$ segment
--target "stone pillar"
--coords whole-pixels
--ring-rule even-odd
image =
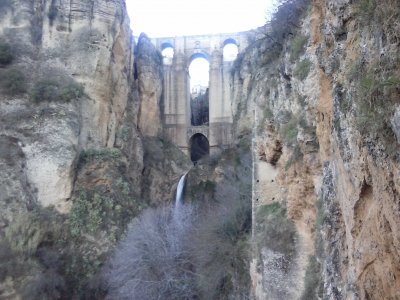
[[[209,119],[210,135],[209,139],[211,153],[213,149],[220,144],[221,138],[220,134],[218,130],[218,125],[219,121],[222,111],[222,101],[223,97],[222,90],[222,54],[219,50],[214,50],[211,55],[210,67],[209,92]]]
[[[185,56],[183,52],[177,52],[175,56],[173,67],[174,77],[174,82],[175,98],[171,101],[175,101],[175,116],[176,114],[175,125],[176,129],[174,135],[174,140],[178,146],[183,148],[187,147],[187,132],[186,134],[188,123],[188,112],[190,108],[188,108],[189,90],[189,84],[188,75]]]
[[[230,65],[223,62],[223,56],[221,51],[215,50],[212,54],[210,68],[210,87],[209,91],[210,95],[210,100],[209,104],[210,110],[210,134],[209,138],[210,144],[210,152],[213,153],[217,152],[222,148],[230,144],[232,140],[232,117],[231,98],[229,80]]]
[[[223,73],[222,83],[223,89],[222,87],[223,95],[223,101],[221,109],[222,109],[222,115],[221,113],[222,118],[221,122],[230,123],[234,122],[233,121],[232,106],[232,99],[230,83],[231,69],[233,65],[233,61],[225,61],[227,62],[223,62],[223,70],[222,75]]]
[[[163,91],[163,97],[164,101],[163,103],[164,109],[165,123],[164,125],[168,127],[176,124],[176,117],[175,113],[176,113],[175,103],[174,98],[175,100],[175,91],[173,87],[174,85],[174,74],[173,69],[171,65],[164,65]]]

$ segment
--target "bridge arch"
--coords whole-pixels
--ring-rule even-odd
[[[209,59],[207,55],[203,53],[198,52],[193,54],[190,58],[189,70],[190,80],[190,118],[192,126],[199,126],[208,124],[209,120],[209,92],[210,64]]]
[[[229,44],[233,44],[237,45],[237,41],[235,39],[231,38],[228,38],[224,40],[223,45],[225,46]]]
[[[210,145],[208,140],[206,136],[200,133],[196,133],[190,138],[189,142],[190,156],[193,163],[196,164],[200,159],[209,155],[210,153]]]
[[[166,65],[171,65],[174,55],[174,48],[172,44],[168,42],[165,42],[161,44],[161,51],[163,59],[163,63]]]
[[[161,45],[161,50],[163,50],[167,48],[174,48],[173,44],[169,42],[163,42]]]
[[[209,63],[210,59],[210,55],[208,53],[201,51],[197,51],[195,52],[191,55],[190,55],[188,63],[189,66],[191,62],[192,63],[195,59],[202,58],[208,61]]]
[[[228,61],[229,62],[235,60],[238,54],[239,50],[237,41],[232,38],[227,38],[223,43],[223,60],[224,62]]]

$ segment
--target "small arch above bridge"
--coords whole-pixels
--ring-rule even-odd
[[[209,62],[213,52],[217,51],[222,54],[224,47],[228,45],[229,46],[236,45],[238,52],[243,51],[247,46],[252,34],[251,32],[240,32],[238,33],[215,34],[207,35],[181,36],[173,37],[164,37],[151,39],[153,45],[161,51],[167,46],[173,49],[175,53],[182,53],[185,58],[185,64],[189,65],[194,55],[199,53],[208,55]]]
[[[163,64],[167,65],[171,65],[174,55],[174,49],[172,44],[167,42],[166,42],[161,45],[161,52],[163,59]]]
[[[237,43],[234,39],[230,38],[229,38],[224,41],[223,54],[223,61],[226,62],[231,62],[235,60],[239,52],[239,49]]]
[[[226,39],[223,43],[225,47],[227,45],[229,44],[233,44],[237,45],[237,44],[236,40],[232,38],[230,38]]]
[[[200,52],[193,53],[190,57],[189,62],[189,64],[196,59],[200,58],[207,59],[205,60],[210,61],[210,55],[208,53],[202,52],[198,51]]]

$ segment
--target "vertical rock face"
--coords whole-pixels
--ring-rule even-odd
[[[138,77],[138,87],[140,95],[139,127],[139,128],[143,135],[155,137],[159,135],[162,129],[161,118],[161,100],[163,81],[162,59],[161,55],[153,45],[145,34],[142,34],[139,38],[136,53],[136,65]]]
[[[277,202],[286,208],[288,217],[297,227],[296,250],[288,267],[276,267],[273,274],[284,274],[284,280],[278,288],[289,299],[312,299],[317,296],[333,299],[396,299],[400,297],[399,223],[399,181],[397,128],[398,94],[400,80],[398,55],[399,45],[398,23],[400,12],[396,0],[383,3],[320,0],[312,2],[305,17],[296,21],[289,15],[289,20],[300,26],[300,30],[287,26],[289,32],[279,45],[270,40],[279,41],[281,31],[276,28],[265,29],[267,34],[255,42],[237,64],[232,81],[236,97],[237,117],[236,130],[238,134],[251,128],[255,110],[256,170],[256,179],[254,204],[256,216],[264,215],[253,220],[255,244],[259,242],[262,228],[267,231],[272,227],[271,219],[277,214],[272,205]],[[252,272],[255,297],[259,299],[280,299],[267,289],[272,280],[269,261],[279,262],[278,256],[284,254],[284,250],[265,245],[255,251]],[[278,16],[285,17],[284,5]],[[296,284],[289,285],[294,276]]]
[[[3,69],[2,78],[8,77],[8,69],[18,70],[24,74],[26,88],[24,90],[29,92],[9,93],[4,89],[2,93],[0,126],[2,135],[6,138],[17,139],[26,160],[23,167],[26,180],[32,191],[30,196],[45,206],[54,205],[61,211],[66,212],[69,206],[67,201],[71,196],[75,175],[75,169],[80,150],[95,147],[113,147],[125,113],[128,98],[132,87],[133,43],[124,1],[25,1],[5,1],[1,8],[0,33],[1,42],[9,45],[15,59]],[[58,98],[50,103],[43,101],[52,86],[61,89],[63,84],[71,80],[83,86],[84,94],[77,99],[63,99],[68,90],[64,87]],[[43,90],[36,90],[38,96],[32,101],[33,91],[41,81]]]
[[[1,172],[0,187],[0,295],[10,298],[55,299],[101,298],[103,288],[95,285],[94,278],[129,223],[146,205],[170,202],[172,186],[190,166],[189,160],[178,148],[161,138],[160,98],[162,91],[162,67],[161,56],[144,36],[140,38],[136,58],[134,54],[135,45],[130,29],[124,0],[62,1],[49,0],[0,1],[0,168]]]

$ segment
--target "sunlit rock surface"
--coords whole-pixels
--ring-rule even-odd
[[[308,299],[317,295],[333,299],[399,299],[399,226],[400,222],[399,207],[398,129],[398,32],[396,23],[386,22],[387,16],[399,21],[398,5],[393,1],[369,7],[362,3],[322,0],[312,2],[300,22],[301,29],[286,38],[279,54],[271,51],[271,39],[261,37],[242,58],[232,79],[236,96],[237,133],[253,129],[255,144],[255,191],[253,202],[255,215],[272,203],[278,202],[287,207],[287,217],[296,224],[297,235],[295,259],[282,284],[282,294],[294,275],[297,284],[290,285],[290,292],[285,299]],[[270,262],[278,254],[270,252],[267,244],[266,248],[255,250],[252,271],[254,297],[258,299],[282,299],[269,289],[273,275],[281,270],[278,265],[271,274]],[[322,269],[314,269],[317,278],[311,294],[307,294],[307,283],[313,280],[308,270],[313,270],[307,262],[309,256],[315,256]],[[255,232],[254,240],[257,244],[257,227],[267,221],[252,220]]]

